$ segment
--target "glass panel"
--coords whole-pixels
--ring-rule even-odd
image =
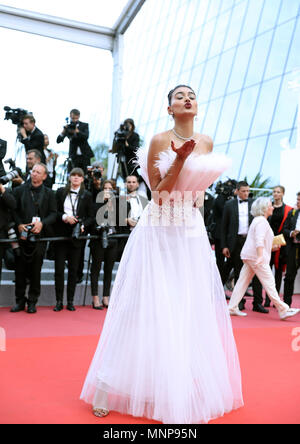
[[[253,42],[251,41],[241,45],[238,47],[234,65],[232,71],[229,84],[228,91],[229,92],[240,90],[242,88],[247,72],[247,68],[252,47]]]
[[[282,4],[280,13],[279,22],[280,23],[289,19],[296,17],[299,9],[299,0],[290,0],[286,1],[283,1]]]
[[[212,139],[214,136],[217,122],[219,117],[220,109],[222,103],[222,99],[217,99],[217,100],[210,102],[208,109],[205,113],[205,121],[204,126],[201,132],[202,132],[207,135],[209,135]]]
[[[229,141],[230,136],[233,124],[233,120],[235,116],[236,110],[237,105],[240,94],[236,92],[235,94],[227,96],[225,99],[222,112],[217,130],[216,135],[214,139],[216,144],[227,142]]]
[[[212,98],[219,97],[223,95],[224,95],[232,65],[232,62],[235,51],[234,49],[231,50],[226,52],[221,55],[221,61],[218,69],[218,73],[213,87],[213,93]]]
[[[208,100],[212,86],[213,80],[215,75],[218,59],[217,57],[213,59],[208,61],[205,66],[205,71],[204,75],[202,79],[201,86],[199,94],[201,102],[204,102]]]
[[[113,27],[127,3],[127,0],[110,0],[108,8],[106,0],[73,0],[69,1],[53,0],[49,1],[33,0],[11,0],[3,0],[0,2],[4,5],[16,8],[24,9],[58,17],[62,17],[82,22],[108,27]]]
[[[296,109],[297,109],[298,100],[298,96],[299,92],[291,90],[289,87],[289,83],[292,79],[292,75],[288,74],[284,78],[283,84],[281,90],[279,99],[273,124],[272,128],[272,132],[288,129],[293,127]]]
[[[264,0],[257,0],[253,1],[249,1],[249,5],[246,20],[243,29],[241,38],[241,42],[245,41],[251,38],[253,38],[256,32],[261,12],[264,2]]]
[[[216,30],[214,32],[214,37],[211,48],[210,47],[209,57],[213,57],[221,52],[224,45],[224,42],[228,26],[228,24],[230,17],[230,13],[228,10],[228,12],[218,17]]]
[[[198,64],[203,61],[207,59],[207,55],[210,44],[210,42],[213,37],[214,25],[214,21],[212,21],[204,25],[203,31],[203,35],[198,49],[198,54],[197,52],[195,63]]]
[[[287,57],[288,49],[290,44],[293,28],[293,23],[289,22],[288,23],[278,27],[276,31],[271,51],[269,57],[265,78],[272,77],[282,74]]]
[[[261,33],[268,29],[270,29],[274,27],[275,26],[278,13],[281,2],[281,0],[265,0],[265,2],[261,20],[258,33]]]
[[[243,91],[242,94],[240,105],[238,109],[238,114],[236,119],[233,133],[232,140],[246,139],[248,136],[251,122],[254,111],[255,113],[255,108],[258,91],[258,86],[253,86],[255,87],[248,88]]]
[[[210,7],[208,15],[207,20],[211,20],[212,18],[217,16],[219,12],[222,0],[210,0]]]
[[[268,133],[270,128],[271,121],[274,111],[278,94],[278,90],[280,83],[281,78],[278,78],[264,83],[260,95],[258,102],[251,132],[251,137]]]
[[[246,152],[240,174],[239,179],[242,180],[246,177],[249,184],[253,181],[256,176],[260,171],[260,166],[264,152],[266,143],[267,136],[262,136],[264,137],[260,137],[254,138],[249,140],[247,147]]]
[[[198,97],[198,102],[202,102],[203,101],[201,97],[199,95],[200,88],[200,84],[204,67],[204,64],[202,64],[193,68],[189,83],[196,93]]]
[[[285,139],[289,139],[290,132],[286,131],[288,132],[283,132],[271,135],[268,142],[266,152],[261,171],[264,178],[270,177],[273,185],[280,183],[280,154],[283,149],[281,145],[281,141]]]
[[[221,4],[221,8],[220,13],[221,13],[229,9],[233,6],[235,0],[222,0]]]
[[[244,140],[245,141],[235,142],[231,142],[229,146],[228,155],[232,160],[232,167],[228,170],[226,172],[226,176],[230,177],[229,178],[237,180],[240,167],[245,147],[246,141]]]
[[[296,30],[293,39],[292,47],[291,48],[288,62],[287,69],[289,71],[293,69],[298,68],[300,67],[300,53],[299,49],[300,33],[300,21],[298,16],[297,21]]]
[[[247,75],[246,86],[252,85],[256,83],[261,81],[265,67],[270,48],[271,41],[272,35],[272,31],[264,34],[260,36],[258,36],[255,42],[254,49],[252,54],[250,66]]]
[[[234,46],[238,43],[238,39],[240,34],[244,16],[247,5],[247,1],[243,1],[235,6],[233,13],[229,30],[227,34],[227,37],[225,41],[225,45],[224,48],[225,50]]]

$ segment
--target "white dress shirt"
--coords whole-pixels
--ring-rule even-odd
[[[131,208],[128,217],[137,221],[139,219],[143,212],[143,207],[139,197],[137,194],[131,194],[129,195],[128,195],[130,206]]]
[[[249,228],[249,213],[248,202],[244,202],[239,198],[238,197],[238,202],[239,220],[239,224],[238,235],[247,235]]]
[[[75,215],[77,211],[79,194],[80,189],[76,190],[72,189],[71,190],[72,193],[68,194],[65,200],[64,205],[64,215],[62,216],[62,220],[64,220],[68,217],[72,217],[74,216],[73,211],[73,209],[74,207],[75,213]]]

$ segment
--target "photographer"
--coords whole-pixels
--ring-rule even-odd
[[[118,131],[116,131],[111,152],[117,154],[117,158],[119,165],[121,168],[121,176],[125,182],[127,176],[134,174],[138,177],[138,174],[134,172],[135,169],[134,162],[136,159],[136,152],[139,147],[140,143],[140,139],[139,135],[135,131],[135,125],[133,119],[126,119],[120,127]]]
[[[89,133],[89,127],[88,123],[84,123],[79,120],[80,116],[80,111],[76,109],[72,109],[70,113],[70,124],[65,125],[61,134],[58,136],[57,141],[58,144],[64,141],[65,137],[68,137],[70,142],[69,149],[69,157],[71,160],[71,168],[81,168],[86,174],[87,170],[87,166],[90,165],[90,160],[94,157],[94,153],[88,143]]]
[[[46,163],[48,171],[48,177],[45,183],[45,185],[52,189],[53,186],[55,182],[56,176],[56,172],[55,170],[57,162],[58,154],[56,154],[53,150],[49,149],[49,144],[50,144],[48,135],[44,134],[44,154],[46,159]]]
[[[44,235],[51,234],[50,230],[51,226],[56,220],[56,204],[54,192],[43,185],[47,177],[47,167],[43,164],[36,164],[33,168],[30,181],[14,189],[14,194],[16,201],[16,208],[14,212],[14,218],[20,234],[20,241],[21,255],[16,258],[16,287],[15,291],[16,299],[16,305],[12,308],[11,312],[18,312],[24,310],[27,300],[25,296],[27,283],[27,279],[29,279],[28,305],[28,313],[36,313],[36,306],[41,288],[40,283],[42,267],[46,244],[38,241],[39,237]]]
[[[15,210],[16,206],[16,202],[14,197],[0,182],[0,239],[6,239],[7,235],[10,212],[10,210]],[[3,254],[4,256],[5,245],[0,243],[0,282],[1,280],[2,264]]]
[[[97,222],[101,228],[99,231],[94,227],[92,234],[99,234],[99,239],[95,239],[91,240],[90,245],[92,261],[91,270],[91,289],[93,300],[93,308],[97,309],[101,309],[98,293],[98,282],[102,261],[104,264],[104,271],[103,288],[102,305],[107,309],[110,295],[113,266],[117,259],[118,247],[118,239],[109,239],[109,234],[114,234],[118,232],[119,206],[119,199],[117,195],[117,191],[115,181],[107,179],[104,183],[103,190],[94,201],[94,212],[97,218]]]
[[[25,115],[22,119],[20,129],[19,127],[20,139],[21,143],[23,143],[25,147],[26,153],[29,151],[34,149],[39,151],[41,156],[41,160],[44,165],[46,160],[43,149],[44,145],[44,135],[35,125],[36,122],[34,117],[31,115]]]
[[[14,188],[23,184],[26,182],[30,182],[31,180],[31,173],[34,166],[40,163],[41,163],[41,155],[39,151],[37,150],[31,150],[27,152],[26,157],[26,173],[22,175],[20,171],[18,176],[12,180],[12,187]],[[47,178],[44,183],[45,186],[46,184]]]
[[[55,248],[55,278],[56,306],[53,310],[57,312],[63,310],[64,282],[64,277],[65,261],[68,261],[67,298],[67,309],[70,311],[76,311],[73,303],[75,293],[78,269],[79,265],[82,248],[82,240],[80,240],[80,235],[84,235],[87,228],[91,226],[94,221],[93,212],[92,197],[90,193],[85,190],[84,181],[84,174],[83,170],[79,168],[74,168],[70,174],[68,186],[59,189],[56,193],[57,206],[58,210],[57,215],[57,220],[55,226],[55,231],[57,236],[68,238],[68,240],[58,242]]]
[[[7,142],[4,140],[0,139],[0,177],[4,176],[6,173],[2,162],[5,156],[6,156],[7,148]]]

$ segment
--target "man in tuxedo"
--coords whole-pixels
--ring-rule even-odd
[[[90,164],[90,160],[95,156],[88,142],[89,134],[89,127],[88,123],[80,122],[80,111],[76,109],[72,109],[70,113],[70,117],[71,123],[65,126],[61,134],[58,136],[57,141],[58,144],[64,141],[65,137],[68,137],[70,142],[69,149],[69,157],[71,160],[70,170],[74,168],[82,168],[85,174],[87,172],[87,168]]]
[[[119,229],[121,234],[130,234],[137,224],[142,214],[144,209],[147,205],[149,201],[145,196],[138,193],[139,183],[137,176],[128,176],[126,179],[126,195],[119,198],[119,221],[120,225]],[[127,242],[128,238],[120,239],[119,248],[119,252],[118,257],[120,258],[125,247]]]
[[[44,144],[44,136],[42,132],[35,126],[36,122],[35,118],[31,115],[26,115],[22,120],[22,125],[20,129],[21,141],[25,146],[26,154],[29,151],[34,149],[39,151],[40,153],[42,163],[45,163],[46,161],[45,155],[43,150]]]
[[[35,149],[28,151],[26,155],[26,173],[22,174],[22,178],[20,175],[12,180],[13,188],[14,188],[25,183],[26,182],[30,182],[31,180],[31,174],[33,167],[37,164],[41,163],[41,155],[39,151]],[[45,185],[46,180],[43,184]]]
[[[240,255],[245,242],[250,225],[253,219],[250,212],[253,200],[249,198],[249,185],[244,180],[237,183],[237,198],[229,201],[225,204],[222,221],[221,234],[221,245],[224,256],[228,259],[232,259],[232,265],[234,269],[234,279],[236,283],[243,265]],[[252,282],[253,293],[254,297],[253,306],[253,311],[264,313],[268,313],[268,310],[262,306],[262,287],[256,275]],[[244,310],[245,300],[244,298],[239,305],[240,310]]]
[[[10,211],[15,210],[16,206],[16,202],[14,197],[11,192],[10,192],[0,183],[0,239],[6,239],[7,237],[8,225],[9,221]],[[1,282],[2,261],[5,249],[5,245],[0,243],[0,280]]]
[[[292,298],[294,291],[294,285],[298,270],[300,266],[300,191],[297,195],[297,204],[296,209],[291,210],[288,214],[288,216],[284,224],[283,232],[285,237],[287,241],[287,265],[285,278],[284,285],[284,302],[291,306],[292,302]]]
[[[15,293],[16,297],[16,305],[10,310],[14,312],[24,311],[26,303],[28,303],[28,313],[36,313],[36,305],[40,292],[40,287],[41,271],[46,245],[45,243],[33,242],[33,234],[37,240],[40,236],[52,234],[50,230],[51,225],[55,223],[57,211],[55,196],[53,191],[43,185],[43,183],[47,177],[47,167],[43,164],[36,164],[31,173],[31,180],[14,189],[14,196],[16,200],[16,209],[14,212],[14,218],[20,234],[20,238],[19,242],[21,250],[21,256],[16,258],[16,267],[15,271],[16,279]],[[25,296],[27,283],[27,279],[29,279],[29,283],[28,302]]]

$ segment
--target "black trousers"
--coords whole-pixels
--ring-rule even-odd
[[[292,298],[294,291],[294,285],[300,263],[300,244],[293,244],[288,251],[287,260],[287,266],[285,278],[284,283],[284,302],[290,306],[291,306],[292,302]]]
[[[225,257],[222,252],[221,244],[221,240],[219,239],[215,239],[215,250],[216,262],[221,278],[223,285],[226,283],[229,277],[231,271],[233,267],[232,259],[230,258],[225,260]]]
[[[55,284],[56,298],[57,302],[63,302],[64,290],[64,279],[65,261],[69,262],[68,263],[67,291],[67,303],[73,303],[76,288],[77,274],[80,260],[81,252],[81,241],[76,241],[76,244],[71,240],[69,241],[57,242],[55,248]]]
[[[234,282],[236,283],[239,277],[241,270],[243,266],[243,262],[240,256],[241,255],[241,251],[246,241],[246,237],[238,236],[236,245],[232,253],[231,252],[232,263],[234,270]],[[263,303],[262,292],[262,286],[260,282],[256,276],[252,279],[253,299],[253,307]],[[243,299],[244,303],[246,301]]]
[[[102,262],[104,262],[104,268],[103,291],[103,296],[110,296],[110,293],[113,268],[117,258],[118,247],[118,243],[117,239],[110,239],[108,246],[106,249],[103,248],[100,240],[96,239],[90,241],[90,245],[92,261],[90,277],[91,277],[91,288],[92,296],[98,296],[98,283]]]
[[[87,168],[90,164],[90,159],[89,159],[82,155],[77,155],[73,157],[72,158],[72,165],[69,166],[69,172],[74,168],[79,168],[83,169],[84,173],[87,173]]]
[[[43,262],[46,246],[45,244],[41,243],[32,244],[27,241],[25,242],[20,242],[21,254],[20,256],[15,258],[15,280],[16,278],[15,288],[16,303],[22,305],[26,303],[26,294],[27,280],[29,280],[28,301],[30,303],[36,304],[40,295],[41,287],[41,270]]]

